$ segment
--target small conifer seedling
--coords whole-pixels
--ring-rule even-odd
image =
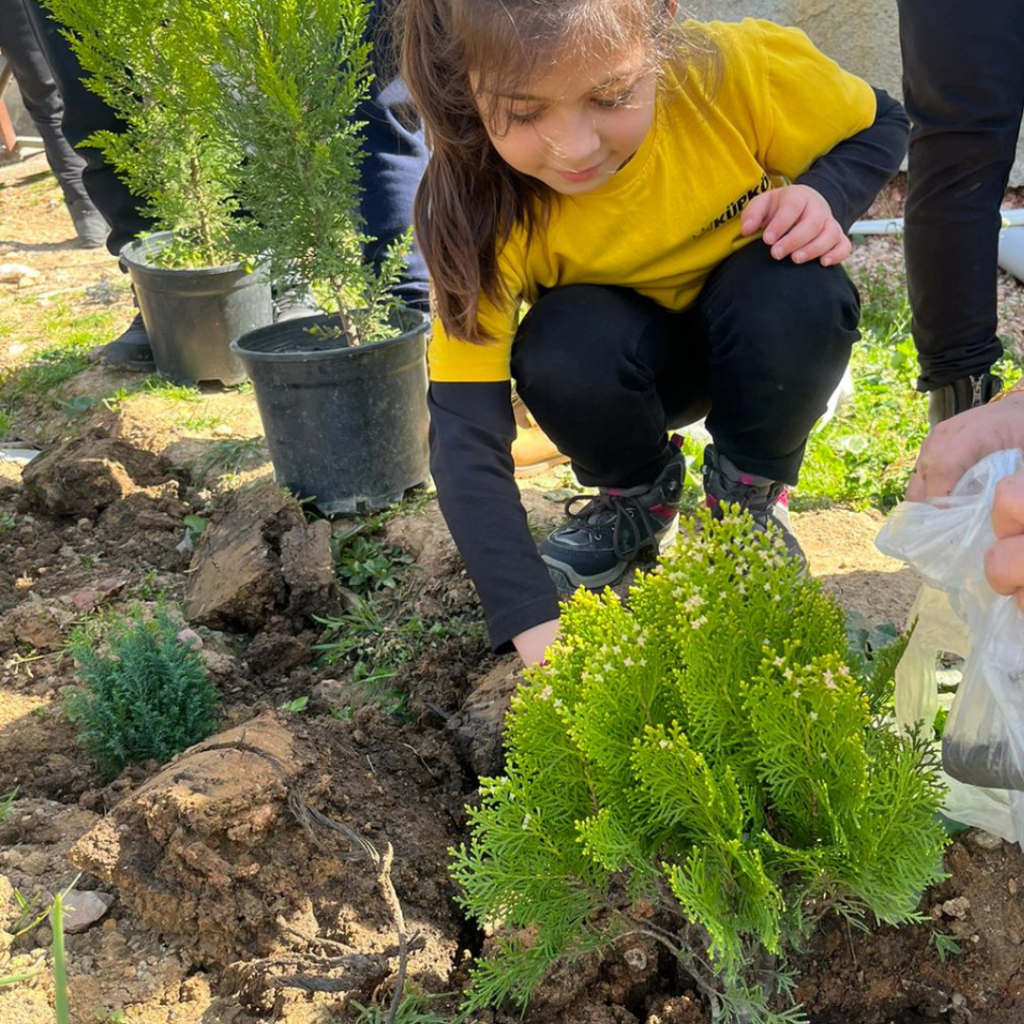
[[[68,716],[77,729],[79,742],[107,776],[113,777],[125,767],[152,758],[164,763],[181,751],[211,735],[216,725],[215,708],[220,697],[208,679],[199,653],[191,643],[177,638],[181,627],[162,604],[148,622],[137,605],[129,618],[113,619],[105,633],[106,651],[97,648],[96,638],[82,627],[71,636],[69,647],[85,685],[68,696],[66,703]]]
[[[467,1011],[511,999],[523,1006],[555,960],[579,956],[640,933],[656,939],[679,960],[708,1000],[715,1021],[777,1023],[804,1019],[792,1002],[786,959],[825,912],[889,923],[914,921],[922,889],[940,878],[945,833],[934,817],[944,796],[932,747],[924,738],[899,736],[882,722],[892,680],[868,679],[864,661],[851,670],[842,613],[787,555],[780,536],[758,532],[747,516],[718,523],[705,515],[648,576],[639,576],[626,605],[614,595],[579,592],[563,609],[561,634],[546,665],[533,670],[513,701],[506,728],[507,775],[482,781],[482,804],[470,811],[471,839],[453,854],[453,872],[465,907],[478,921],[500,925],[492,954],[476,966]]]
[[[206,0],[200,32],[205,34],[203,58],[230,89],[222,89],[218,109],[221,132],[246,146],[246,163],[238,185],[240,198],[258,226],[248,238],[252,258],[269,264],[271,278],[288,286],[311,289],[319,306],[338,322],[333,334],[350,346],[395,335],[391,317],[399,304],[392,291],[403,266],[408,243],[394,247],[378,268],[365,259],[365,248],[371,241],[362,230],[360,168],[363,157],[363,127],[359,112],[373,79],[367,30],[371,0]],[[203,0],[196,0],[196,11],[203,11]]]

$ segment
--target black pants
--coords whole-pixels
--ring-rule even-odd
[[[796,484],[807,439],[847,366],[853,342],[858,338],[859,299],[843,268],[773,260],[767,246],[756,240],[730,257],[712,274],[693,308],[674,314],[629,289],[576,284],[547,292],[532,308],[519,327],[512,353],[512,372],[520,395],[542,428],[571,460],[583,485],[629,487],[652,482],[670,456],[666,431],[705,416],[717,449],[744,471]]]
[[[1019,0],[983,0],[966,6],[962,0],[898,0],[906,108],[913,122],[910,145],[905,247],[914,336],[921,365],[920,390],[930,390],[966,376],[985,372],[1003,352],[997,336],[996,283],[999,209],[1014,159],[1024,100],[1024,4]]]
[[[92,133],[102,130],[121,132],[123,125],[101,99],[82,85],[83,72],[69,44],[38,0],[24,0],[64,101],[63,134],[71,145],[77,147]],[[106,246],[113,255],[119,254],[122,247],[142,232],[153,230],[153,224],[140,213],[137,201],[104,160],[100,150],[84,147],[78,150],[85,162],[82,180],[89,197],[111,227]]]
[[[62,131],[64,104],[53,74],[33,26],[24,0],[0,0],[0,48],[9,62],[26,108],[42,138],[48,162],[61,187],[67,204],[89,199],[82,180],[86,161],[74,150]]]

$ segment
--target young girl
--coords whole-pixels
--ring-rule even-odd
[[[402,71],[425,126],[431,157],[417,199],[417,236],[431,273],[438,314],[430,349],[432,469],[443,514],[483,600],[495,649],[513,644],[527,663],[538,661],[558,631],[557,589],[600,587],[619,580],[641,552],[662,545],[676,523],[685,465],[667,430],[705,416],[714,443],[704,455],[708,503],[735,502],[783,528],[794,557],[803,557],[784,517],[784,486],[796,482],[808,435],[845,370],[859,319],[858,295],[839,264],[852,249],[844,233],[899,166],[909,129],[900,105],[827,60],[802,33],[765,22],[675,24],[666,0],[405,0]],[[513,478],[510,378],[540,426],[571,460],[578,480],[600,492],[536,549]],[[520,324],[519,306],[532,306]]]

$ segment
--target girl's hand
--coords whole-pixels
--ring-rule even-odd
[[[997,484],[992,512],[992,522],[997,541],[987,549],[985,557],[985,573],[991,588],[1001,595],[1016,595],[1016,604],[1024,612],[1024,531],[1024,472],[1005,478]]]
[[[936,425],[923,443],[906,494],[907,500],[922,501],[932,497],[949,495],[963,474],[988,454],[997,451],[1024,447],[1024,393],[1011,393],[999,400],[982,407],[966,411]]]
[[[559,628],[559,620],[555,619],[537,625],[519,634],[513,638],[513,644],[526,666],[535,664],[545,659],[547,649],[557,636]]]
[[[827,201],[820,193],[808,186],[796,184],[762,193],[749,203],[744,210],[741,221],[743,236],[750,236],[763,229],[762,240],[770,246],[772,256],[779,261],[790,255],[797,265],[819,258],[823,266],[838,264],[852,252],[852,244],[835,218]]]

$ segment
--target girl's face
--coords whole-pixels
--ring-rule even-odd
[[[653,124],[656,93],[656,76],[642,53],[633,52],[574,57],[533,78],[513,95],[480,95],[478,105],[481,111],[497,110],[493,122],[484,117],[485,128],[498,154],[514,169],[542,181],[559,194],[574,195],[589,192],[606,182],[637,150]]]

